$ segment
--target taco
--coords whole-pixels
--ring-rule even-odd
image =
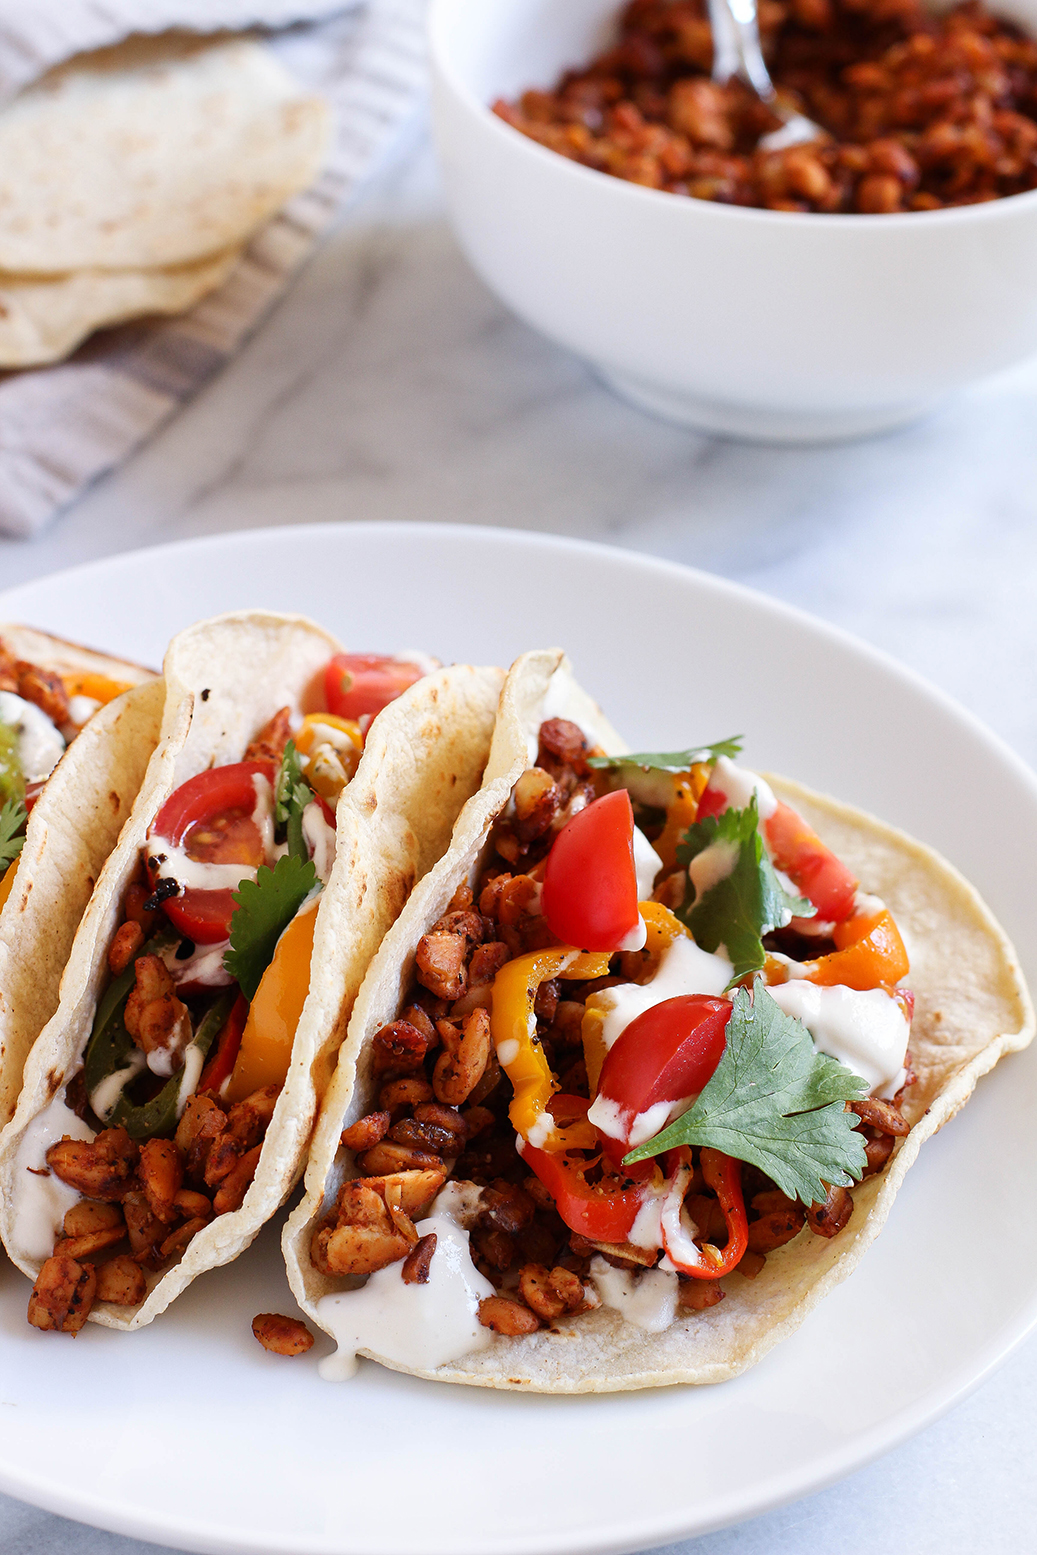
[[[851,1271],[876,1234],[920,1145],[965,1102],[980,1074],[1033,1037],[1034,1017],[1013,949],[974,890],[934,852],[862,813],[739,765],[737,741],[675,753],[629,755],[554,650],[521,657],[506,680],[484,786],[461,813],[450,850],[415,891],[367,973],[314,1136],[304,1196],[283,1234],[290,1281],[301,1306],[340,1346],[321,1366],[330,1379],[352,1375],[358,1354],[428,1379],[548,1392],[606,1391],[728,1379],[755,1362]]]
[[[0,1127],[13,1117],[28,1051],[57,1007],[60,981],[75,933],[101,869],[126,820],[158,738],[164,695],[162,682],[150,671],[24,626],[0,624]]]
[[[31,1055],[16,1116],[0,1141],[0,1228],[11,1258],[35,1280],[28,1318],[37,1327],[76,1333],[86,1319],[130,1330],[151,1321],[199,1273],[235,1258],[285,1197],[301,1168],[313,1118],[366,965],[418,879],[442,854],[460,808],[478,787],[489,747],[502,671],[443,667],[426,658],[346,655],[333,637],[303,618],[246,611],[201,624],[175,637],[165,657],[166,702],[160,741],[121,840],[102,872],[72,950],[59,1007]]]

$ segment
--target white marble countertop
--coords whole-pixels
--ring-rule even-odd
[[[1037,765],[1037,363],[992,382],[915,428],[855,446],[791,449],[744,446],[707,438],[650,419],[609,395],[578,362],[528,331],[488,294],[461,257],[444,222],[423,126],[414,126],[340,232],[326,245],[240,357],[130,464],[99,485],[37,542],[0,541],[0,585],[8,586],[78,562],[166,540],[296,520],[425,519],[522,527],[600,540],[711,569],[829,618],[894,654],[960,699]],[[877,1544],[913,1555],[1033,1549],[1037,1501],[1037,1338],[1031,1338],[1001,1371],[925,1433],[831,1489],[741,1526],[672,1548],[693,1555],[872,1555]],[[75,1525],[0,1496],[0,1546],[7,1555],[132,1555],[155,1547]]]

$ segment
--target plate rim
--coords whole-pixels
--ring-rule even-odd
[[[571,556],[602,555],[639,569],[644,574],[679,580],[797,625],[852,652],[941,709],[1011,771],[1037,812],[1037,774],[1007,741],[960,701],[883,649],[832,622],[753,587],[706,570],[615,544],[515,527],[406,520],[339,520],[251,527],[135,547],[47,572],[0,591],[0,615],[14,620],[19,598],[41,587],[64,586],[148,558],[157,563],[170,556],[269,543],[309,544],[335,531],[345,539],[413,536],[476,539],[486,544],[548,550]],[[701,1536],[746,1521],[824,1490],[894,1450],[931,1425],[987,1381],[1037,1327],[1037,1283],[1028,1297],[980,1350],[910,1404],[819,1458],[759,1482],[754,1490],[729,1493],[704,1520],[688,1511],[607,1530],[595,1529],[577,1539],[571,1535],[496,1539],[493,1555],[618,1555]],[[329,1538],[294,1537],[291,1548],[280,1535],[241,1537],[193,1519],[129,1510],[110,1495],[67,1492],[38,1473],[29,1474],[0,1459],[0,1491],[46,1511],[126,1536],[211,1555],[328,1555],[353,1549]],[[401,1546],[398,1555],[415,1555]]]

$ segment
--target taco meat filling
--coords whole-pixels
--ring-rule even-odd
[[[26,1211],[38,1241],[46,1212],[56,1237],[29,1297],[29,1322],[38,1328],[77,1333],[96,1301],[134,1307],[212,1219],[239,1209],[259,1167],[264,1140],[288,1072],[295,1032],[307,994],[317,907],[335,859],[335,803],[357,768],[373,716],[424,673],[431,662],[337,654],[324,673],[324,710],[299,717],[283,706],[256,734],[240,762],[204,770],[177,788],[153,820],[136,870],[123,894],[120,923],[107,949],[108,980],[82,1061],[47,1111],[82,1127],[50,1144],[30,1180],[50,1177],[62,1185]]]
[[[854,1213],[850,1183],[882,1170],[909,1126],[899,1106],[912,1077],[907,1049],[913,996],[897,987],[909,966],[894,920],[768,785],[730,759],[736,743],[670,757],[605,758],[572,722],[552,717],[540,725],[536,763],[519,778],[475,881],[464,885],[416,948],[412,987],[396,1018],[372,1042],[376,1106],[341,1134],[356,1170],[312,1235],[311,1262],[326,1277],[370,1276],[397,1264],[402,1285],[428,1284],[435,1270],[438,1236],[422,1213],[467,1230],[478,1325],[501,1335],[522,1336],[604,1304],[655,1332],[684,1310],[702,1311],[725,1299],[724,1274],[756,1279],[770,1254],[802,1233],[838,1236]],[[749,1081],[750,1047],[776,1041],[799,1067],[798,1111],[824,1106],[829,1153],[805,1165],[800,1144],[772,1166],[751,1123],[745,1123],[744,1159],[709,1144],[712,1075],[736,1092]],[[414,1366],[440,1364],[490,1341],[470,1342],[397,1357]],[[323,1297],[344,1312],[355,1294]],[[378,1297],[396,1299],[381,1274]]]

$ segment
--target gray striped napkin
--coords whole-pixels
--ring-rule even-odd
[[[92,481],[121,461],[201,386],[238,348],[345,205],[422,95],[424,84],[424,0],[375,0],[346,11],[342,0],[34,0],[0,0],[0,100],[74,52],[109,44],[134,31],[159,32],[173,25],[202,30],[256,26],[290,29],[269,40],[287,69],[328,99],[336,119],[333,147],[318,183],[294,199],[258,233],[225,283],[184,315],[167,320],[129,324],[97,334],[63,364],[0,374],[0,533],[31,537]]]

